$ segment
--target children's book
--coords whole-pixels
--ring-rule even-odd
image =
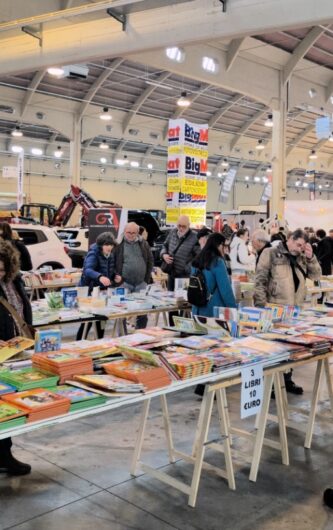
[[[14,405],[6,402],[2,400],[0,400],[0,423],[8,421],[13,419],[19,417],[25,416],[25,411]]]
[[[63,299],[63,304],[65,308],[73,308],[77,307],[78,303],[78,292],[76,288],[62,288],[61,291]]]
[[[106,398],[91,391],[85,390],[84,389],[69,385],[60,385],[49,390],[60,396],[70,399],[71,402],[70,411],[74,411],[79,410],[90,407],[99,405],[105,403]]]
[[[61,348],[61,329],[49,329],[47,330],[37,330],[35,337],[35,352],[42,352],[55,351]]]
[[[0,363],[1,363],[25,350],[30,348],[34,346],[34,340],[24,337],[18,336],[5,342],[6,344],[0,347]]]
[[[16,387],[20,391],[32,389],[41,387],[48,388],[57,384],[59,377],[53,374],[48,373],[35,368],[26,368],[21,370],[9,371],[1,372],[0,377],[3,382],[7,383]]]
[[[15,387],[0,380],[0,396],[1,395],[12,393],[16,391],[16,387]],[[0,379],[1,379],[1,373],[0,375]]]

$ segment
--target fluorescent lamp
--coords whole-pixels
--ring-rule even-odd
[[[314,160],[318,158],[315,150],[312,150],[310,156],[309,154],[309,159]]]
[[[106,144],[106,140],[104,140],[99,144],[99,148],[102,149],[108,149],[109,147],[107,143]]]
[[[120,166],[124,166],[125,165],[128,163],[128,160],[124,159],[116,159],[116,164]]]
[[[177,101],[177,105],[185,108],[190,106],[191,102],[187,97],[187,93],[182,91],[181,96]]]
[[[265,149],[265,145],[261,142],[263,142],[262,139],[259,139],[257,144],[256,147],[257,150],[261,150]]]
[[[210,73],[217,73],[218,69],[218,63],[216,59],[206,56],[205,55],[202,59],[202,68],[206,71]]]
[[[221,166],[227,168],[229,167],[229,163],[227,159],[225,158],[224,158],[221,164]]]
[[[63,154],[63,152],[61,148],[61,146],[58,146],[56,151],[54,151],[54,156],[57,158],[61,158]]]
[[[245,178],[245,181],[249,181],[250,179],[250,177],[248,176],[243,177]]]
[[[264,124],[267,127],[272,128],[273,126],[273,115],[268,113],[267,118]]]
[[[259,176],[255,176],[254,179],[255,182],[260,182],[260,180],[261,180]]]
[[[151,170],[152,168],[153,170],[153,164],[152,163],[148,163],[147,166],[147,168]]]
[[[135,161],[131,161],[130,164],[130,166],[134,168],[138,168],[139,166],[139,162]]]
[[[176,47],[170,47],[166,49],[166,54],[169,59],[175,61],[179,63],[183,62],[185,58],[185,53],[183,49]]]
[[[39,156],[43,154],[43,150],[39,148],[33,147],[35,148],[31,148],[31,153],[34,155]]]
[[[21,153],[23,151],[23,147],[22,146],[14,145],[11,148],[12,152],[15,153]]]
[[[48,74],[49,74],[55,77],[61,77],[65,75],[65,69],[62,67],[49,67],[47,70]]]
[[[21,137],[23,136],[23,132],[21,130],[19,126],[17,126],[11,133],[12,136],[15,137]]]
[[[105,157],[101,157],[100,160],[100,161],[102,164],[106,164],[107,163],[107,159]]]
[[[110,121],[112,119],[112,115],[109,112],[109,111],[108,107],[104,107],[102,112],[99,116],[101,120],[108,121]]]

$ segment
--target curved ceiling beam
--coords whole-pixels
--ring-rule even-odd
[[[324,29],[319,26],[314,26],[311,30],[306,36],[298,45],[294,50],[283,70],[283,84],[286,84],[288,80],[289,80],[297,65],[304,57],[322,34],[324,33],[326,28]]]
[[[301,131],[289,147],[287,149],[286,154],[287,158],[290,154],[299,144],[305,137],[315,129],[315,124],[309,124],[305,129]]]
[[[230,144],[230,151],[232,151],[238,143],[239,142],[241,138],[254,123],[260,119],[266,114],[268,109],[257,111],[254,115],[250,120],[246,121],[239,131],[236,133]]]
[[[156,146],[152,145],[148,147],[144,155],[141,159],[140,164],[141,168],[140,171],[142,171],[142,167],[145,162],[147,159],[152,153],[155,147]]]
[[[31,102],[34,95],[40,83],[46,72],[46,70],[40,70],[35,73],[33,78],[30,83],[30,85],[26,88],[26,92],[22,102],[21,105],[21,111],[20,116],[22,120],[26,111],[28,106]]]
[[[240,101],[243,97],[242,95],[237,95],[233,97],[231,101],[225,104],[217,111],[214,114],[210,119],[208,123],[209,127],[212,128],[227,111]]]
[[[108,78],[125,60],[121,58],[117,58],[111,63],[110,67],[103,71],[101,75],[98,77],[90,88],[85,97],[83,102],[80,107],[78,111],[78,119],[82,118],[92,100],[97,92]]]
[[[326,88],[326,103],[328,102],[333,94],[333,78],[332,78]]]
[[[123,135],[127,132],[129,126],[132,120],[139,111],[142,106],[147,100],[157,87],[156,85],[149,85],[145,89],[134,104],[132,108],[128,112],[123,122],[122,127]],[[157,85],[162,83],[171,76],[171,72],[163,72],[158,78],[154,79],[154,83],[156,82]]]
[[[236,38],[231,41],[228,48],[227,52],[226,65],[226,71],[228,72],[232,67],[236,59],[239,54],[241,47],[245,40],[245,38]]]
[[[117,158],[118,157],[125,146],[127,142],[127,140],[123,140],[125,139],[121,140],[119,144],[113,154],[112,159],[112,160],[114,164]]]

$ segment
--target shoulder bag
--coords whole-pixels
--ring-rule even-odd
[[[0,297],[0,302],[7,310],[12,316],[14,320],[20,328],[22,335],[28,338],[33,340],[35,335],[35,328],[24,321],[14,307],[10,304],[8,302],[4,297]]]

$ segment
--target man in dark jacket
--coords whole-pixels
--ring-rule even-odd
[[[322,275],[331,275],[332,271],[332,263],[333,259],[332,248],[332,243],[331,238],[326,236],[326,230],[320,229],[316,231],[316,235],[318,240],[316,251],[316,256],[319,262],[322,271]]]
[[[117,281],[123,282],[123,286],[131,293],[140,291],[146,288],[150,280],[153,267],[153,256],[149,244],[139,236],[139,227],[135,222],[130,222],[125,227],[123,240],[118,246],[115,251],[115,266],[117,277]],[[137,321],[136,326],[138,330],[146,327],[148,319],[146,315],[137,316]]]
[[[164,262],[170,265],[172,264],[172,271],[168,275],[168,290],[173,291],[175,284],[175,278],[186,278],[190,276],[191,268],[191,264],[194,258],[200,250],[196,233],[190,229],[190,219],[186,216],[180,216],[177,223],[177,227],[170,232],[161,251],[161,257]]]

